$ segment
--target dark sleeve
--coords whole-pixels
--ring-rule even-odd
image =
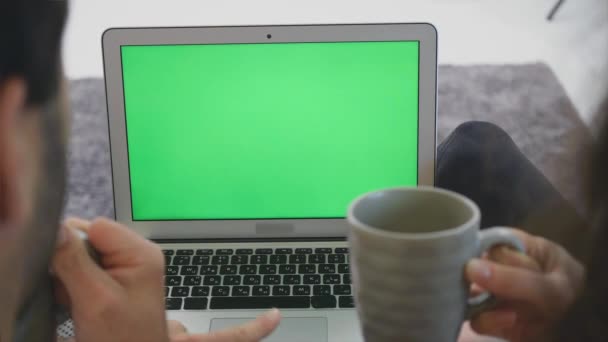
[[[480,207],[482,215],[481,228],[496,226],[518,227],[534,235],[541,236],[558,243],[566,248],[570,253],[581,259],[584,255],[584,234],[586,223],[577,212],[563,197],[544,176],[524,155],[505,131],[493,124],[485,122],[468,122],[461,125],[438,147],[437,160],[436,186],[460,193],[470,198]]]

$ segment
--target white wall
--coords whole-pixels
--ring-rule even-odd
[[[455,64],[482,63],[521,63],[535,61],[545,61],[551,65],[585,118],[592,112],[599,93],[603,92],[608,72],[608,4],[605,0],[568,0],[553,23],[546,22],[545,17],[555,0],[278,0],[71,0],[71,11],[64,47],[66,70],[69,78],[103,76],[100,35],[108,27],[274,24],[398,22],[432,22],[439,30],[439,62]],[[589,60],[590,56],[604,54],[601,60]]]

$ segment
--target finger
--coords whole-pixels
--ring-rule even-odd
[[[552,250],[556,245],[543,238],[537,236],[531,235],[521,230],[517,229],[511,229],[511,232],[519,239],[524,243],[526,250],[526,254],[536,262],[539,266],[541,270],[545,270],[549,261],[554,254]]]
[[[73,303],[83,303],[80,305],[91,305],[98,297],[92,294],[100,295],[112,291],[118,291],[118,286],[90,257],[82,240],[76,236],[76,232],[71,228],[63,225],[64,234],[65,237],[62,243],[56,248],[52,263],[53,272],[66,289],[69,299]]]
[[[260,317],[239,327],[223,331],[208,333],[210,334],[188,335],[182,335],[172,339],[172,342],[257,342],[269,335],[275,330],[279,323],[281,318],[279,310],[273,309]]]
[[[167,320],[168,333],[170,338],[176,336],[187,333],[187,329],[186,328],[181,322],[173,320],[169,320],[168,322]]]
[[[69,295],[65,287],[61,281],[57,279],[55,279],[54,284],[54,293],[56,302],[61,305],[67,308],[71,307],[71,301],[69,297]]]
[[[470,321],[471,328],[478,334],[504,338],[508,336],[509,329],[512,329],[515,324],[517,319],[517,315],[514,311],[508,310],[494,310],[482,313]]]
[[[125,226],[113,221],[104,218],[100,218],[93,221],[88,232],[88,238],[93,248],[99,252],[101,256],[101,263],[106,271],[110,272],[119,271],[123,275],[121,284],[136,291],[136,289],[128,286],[128,282],[132,282],[134,278],[129,276],[129,272],[125,273],[124,271],[130,269],[138,270],[139,277],[136,277],[141,281],[145,277],[150,281],[158,282],[158,284],[162,284],[162,279],[164,272],[164,266],[165,260],[159,246],[142,237]],[[159,290],[162,290],[162,286],[159,286]]]
[[[500,299],[521,301],[541,307],[546,305],[545,300],[549,287],[548,280],[542,274],[528,270],[499,264],[490,261],[478,259],[474,259],[469,262],[466,267],[466,275],[469,281],[479,285],[479,286],[495,295]]]
[[[459,342],[492,342],[494,341],[488,339],[488,337],[480,335],[473,331],[471,327],[470,326],[470,322],[468,321],[462,325],[461,329],[460,334],[457,340]]]
[[[490,250],[488,254],[489,259],[498,263],[514,267],[527,269],[532,271],[541,272],[542,270],[540,264],[528,255],[522,253],[505,246],[499,246]]]
[[[471,297],[474,297],[486,291],[478,285],[474,283],[470,285],[470,291],[469,293]]]
[[[117,264],[121,266],[128,266],[132,264],[145,265],[164,265],[164,259],[159,247],[139,235],[126,227],[116,222],[104,218],[94,219],[89,228],[88,237],[91,244],[101,255],[103,264],[106,268],[111,267]]]
[[[66,225],[70,227],[80,229],[78,230],[88,231],[89,228],[91,223],[90,221],[74,217],[70,217],[65,220],[64,221],[64,225]]]

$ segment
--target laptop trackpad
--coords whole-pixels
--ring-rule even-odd
[[[319,342],[327,342],[327,318],[283,318],[277,329],[267,338],[262,341],[267,342],[308,342],[312,341]],[[255,319],[255,317],[250,318],[234,319],[212,319],[211,324],[210,331],[223,330],[243,324],[251,320]]]

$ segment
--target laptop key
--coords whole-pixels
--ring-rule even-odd
[[[296,249],[295,250],[295,254],[312,254],[312,248],[298,248]]]
[[[169,295],[169,291],[170,293],[169,288],[170,287],[165,287],[165,297],[168,297]]]
[[[266,255],[252,255],[250,259],[250,263],[253,264],[267,264],[268,262],[268,256]]]
[[[350,284],[352,283],[351,278],[351,274],[345,274],[343,275],[343,279],[342,283],[345,284]]]
[[[259,274],[265,275],[263,274],[276,274],[277,270],[277,266],[275,265],[260,265],[259,268]]]
[[[238,266],[234,265],[222,265],[219,270],[219,274],[224,275],[233,275],[237,274],[238,268]]]
[[[279,268],[279,274],[295,274],[296,272],[296,265],[280,265]]]
[[[180,276],[166,276],[165,279],[165,285],[168,286],[177,286],[181,285],[182,277]]]
[[[298,268],[298,273],[301,274],[315,274],[316,272],[316,265],[312,264],[306,264],[304,265],[299,265]]]
[[[336,308],[337,304],[337,301],[335,296],[313,296],[311,299],[311,304],[313,308]]]
[[[290,255],[289,258],[289,263],[292,264],[305,264],[306,262],[306,255],[296,254],[294,255]]]
[[[202,281],[202,277],[200,276],[186,276],[184,279],[184,283],[182,283],[186,286],[193,286],[200,285]]]
[[[327,285],[317,285],[313,286],[313,293],[316,297],[317,296],[331,295],[331,287]]]
[[[230,255],[234,254],[234,253],[233,249],[217,249],[215,254],[218,256],[223,256]]]
[[[196,255],[203,256],[208,256],[213,255],[213,250],[211,249],[200,249],[196,250]]]
[[[332,253],[332,249],[330,248],[315,248],[315,254],[328,254]]]
[[[341,283],[341,279],[340,275],[336,274],[324,274],[323,277],[323,284],[339,284]]]
[[[349,252],[348,248],[335,248],[334,252],[337,254],[348,254]]]
[[[205,276],[203,280],[203,284],[209,286],[211,286],[220,285],[221,281],[221,276],[213,275],[209,276]]]
[[[187,310],[205,310],[207,307],[208,299],[206,298],[185,298],[184,305],[184,309]]]
[[[342,265],[338,265],[338,273],[342,273],[342,274],[346,273],[350,273],[350,268],[349,264],[340,264]]]
[[[270,286],[253,286],[252,293],[253,296],[269,296],[270,294]]]
[[[166,310],[180,310],[182,306],[182,298],[166,298],[165,302],[165,306]]]
[[[232,289],[232,296],[240,297],[249,296],[250,294],[250,287],[246,286],[234,286]]]
[[[299,275],[285,275],[283,278],[283,284],[288,285],[299,285],[301,282],[301,276]]]
[[[165,260],[165,265],[169,265],[171,264],[171,260],[172,260],[171,256],[166,255],[164,256]]]
[[[263,278],[263,284],[266,285],[277,285],[281,283],[281,276],[279,275],[265,275]]]
[[[287,262],[287,255],[271,255],[270,258],[270,264],[286,264]]]
[[[274,286],[272,290],[272,295],[275,296],[289,296],[290,294],[290,286]]]
[[[260,248],[262,249],[257,249],[255,250],[255,254],[269,255],[273,253],[273,250],[270,248]]]
[[[166,275],[177,275],[179,271],[179,267],[177,266],[166,266],[165,276]]]
[[[253,249],[237,249],[236,252],[237,255],[249,255],[253,254]]]
[[[223,255],[215,255],[217,256],[213,256],[212,259],[211,264],[214,265],[225,265],[229,264],[230,258],[229,260],[229,256]]]
[[[318,273],[323,274],[332,273],[336,273],[336,268],[334,264],[320,264],[318,268]]]
[[[349,285],[334,285],[333,290],[333,294],[336,295],[351,295],[351,286]]]
[[[214,286],[212,289],[212,296],[228,296],[230,293],[230,287],[228,286]]]
[[[198,274],[198,266],[183,266],[180,271],[180,275],[194,275]]]
[[[210,262],[210,257],[208,256],[195,256],[194,258],[193,256],[192,263],[194,265],[208,265]]]
[[[308,285],[297,285],[293,287],[293,295],[296,296],[310,296],[310,286]]]
[[[237,275],[227,275],[229,276],[224,276],[223,281],[223,285],[241,285],[241,276]]]
[[[220,274],[224,275],[228,275],[237,274],[238,270],[238,266],[234,265],[223,265],[221,266],[220,267]]]
[[[164,255],[169,256],[170,256],[174,255],[175,251],[173,250],[164,250],[162,251]]]
[[[210,292],[210,287],[206,286],[196,286],[192,288],[191,295],[193,297],[205,297],[209,296]]]
[[[230,260],[230,264],[237,265],[248,264],[249,258],[247,255],[233,255]]]
[[[255,265],[241,265],[239,269],[239,274],[244,275],[250,275],[257,274],[257,266]]]
[[[191,257],[189,256],[176,256],[172,258],[174,259],[173,260],[172,264],[175,265],[190,265]]]
[[[210,305],[210,309],[268,309],[272,308],[287,309],[310,308],[310,297],[306,296],[257,296],[255,297],[215,297],[211,299]]]
[[[275,254],[281,255],[282,254],[291,254],[293,253],[293,249],[291,248],[278,248],[276,249],[275,250]]]
[[[346,261],[345,255],[343,254],[332,254],[328,255],[328,263],[339,264],[344,264]]]
[[[353,308],[355,307],[354,298],[353,296],[340,296],[338,300],[339,302],[339,307],[342,308]]]
[[[179,249],[181,250],[177,250],[176,255],[181,256],[189,256],[194,255],[194,250],[190,249]]]
[[[311,275],[304,275],[303,280],[303,282],[304,284],[315,285],[321,284],[321,276],[317,274],[313,274]]]
[[[171,291],[171,296],[174,297],[185,297],[189,296],[189,288],[187,287],[173,287]]]
[[[257,275],[247,275],[243,277],[243,284],[246,285],[261,285],[261,276]]]
[[[325,262],[325,254],[311,254],[310,256],[309,254],[308,263],[311,264],[324,264]]]
[[[201,266],[199,271],[200,275],[216,275],[218,272],[218,267],[216,266]]]

